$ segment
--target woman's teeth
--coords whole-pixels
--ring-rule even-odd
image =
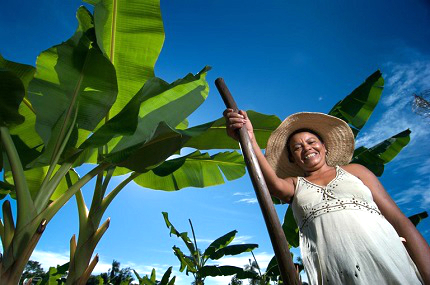
[[[310,154],[305,156],[305,159],[309,159],[314,156],[316,155],[316,153],[312,153]]]

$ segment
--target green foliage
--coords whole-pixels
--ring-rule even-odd
[[[68,266],[69,268],[69,263],[67,263],[63,265],[57,265],[57,267],[50,267],[46,275],[43,279],[41,283],[41,285],[60,285],[65,284],[67,274]]]
[[[45,277],[45,273],[40,263],[36,261],[30,260],[29,260],[25,267],[24,271],[20,279],[20,284],[22,284],[22,283],[25,279],[30,278],[38,277],[43,279]]]
[[[349,124],[355,135],[359,134],[358,133],[365,124],[379,101],[384,85],[384,80],[380,71],[378,70],[368,77],[363,84],[359,86],[349,95],[339,102],[330,110],[328,114],[339,118],[345,121]]]
[[[409,218],[414,225],[417,226],[423,219],[428,218],[428,212],[426,211],[410,216]]]
[[[133,270],[139,282],[139,285],[171,285],[175,284],[176,276],[173,276],[170,280],[170,276],[172,272],[172,267],[169,267],[163,275],[160,281],[156,281],[156,273],[155,269],[153,269],[150,276],[147,275],[143,277],[140,277],[140,276],[137,272]]]
[[[99,258],[91,260],[95,247],[109,226],[109,219],[102,223],[103,214],[117,194],[129,183],[135,179],[139,184],[152,189],[171,191],[189,187],[205,187],[225,183],[223,175],[229,180],[237,179],[246,172],[242,158],[235,152],[206,154],[198,151],[201,146],[213,150],[218,137],[227,138],[224,132],[212,134],[209,141],[203,135],[214,130],[212,122],[189,128],[187,119],[207,98],[209,90],[206,77],[209,67],[205,67],[197,74],[189,74],[170,84],[155,76],[154,67],[164,41],[164,33],[159,0],[140,0],[131,2],[124,0],[87,0],[89,4],[94,5],[93,14],[83,6],[77,12],[78,27],[71,38],[40,53],[34,67],[9,61],[0,56],[0,170],[5,171],[0,186],[0,199],[9,195],[17,200],[17,221],[14,221],[9,202],[4,202],[0,234],[4,250],[1,274],[2,282],[13,284],[17,282],[46,225],[71,197],[75,195],[79,217],[79,238],[72,237],[70,244],[70,259],[67,284],[86,283]],[[97,178],[89,211],[80,190],[93,178]],[[118,186],[110,190],[109,183],[113,175],[129,174]],[[183,147],[195,147],[194,153],[168,160],[173,154],[180,154]],[[84,164],[95,164],[94,168],[88,172],[78,176],[76,168]],[[261,130],[273,129],[262,122]]]
[[[255,277],[255,273],[246,271],[239,267],[231,266],[206,265],[209,260],[217,260],[227,255],[237,255],[245,252],[249,252],[258,247],[258,244],[251,244],[229,245],[235,238],[237,231],[234,230],[216,239],[205,249],[203,254],[198,248],[194,231],[193,226],[190,219],[189,222],[191,227],[194,243],[189,237],[187,232],[180,233],[171,223],[166,212],[162,212],[166,225],[170,231],[170,235],[175,235],[182,239],[188,250],[188,256],[179,248],[175,246],[173,248],[174,253],[180,261],[180,272],[186,271],[186,275],[190,272],[192,273],[195,279],[194,284],[204,284],[205,277],[226,276],[234,275],[238,278],[243,279]]]

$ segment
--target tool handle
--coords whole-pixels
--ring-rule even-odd
[[[282,278],[285,284],[297,285],[301,283],[292,259],[288,244],[275,209],[256,156],[251,143],[246,127],[243,127],[238,130],[240,145],[249,174],[254,187],[258,202],[260,206],[273,247]],[[227,108],[231,108],[237,112],[239,111],[236,103],[222,78],[219,78],[214,82]]]
[[[238,112],[239,110],[235,101],[225,83],[223,78],[218,78],[215,80],[215,84],[227,108],[230,108]]]

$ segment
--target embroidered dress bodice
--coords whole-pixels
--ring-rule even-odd
[[[421,284],[419,274],[393,227],[383,216],[374,201],[370,189],[359,179],[336,165],[336,177],[325,186],[315,184],[302,177],[298,177],[292,205],[294,216],[300,232],[300,247],[303,261],[310,284],[402,284]]]

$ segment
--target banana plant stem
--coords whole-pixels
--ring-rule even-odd
[[[109,205],[116,196],[127,184],[140,175],[141,175],[141,173],[133,172],[132,174],[123,181],[110,192],[103,200],[101,206],[104,212]]]
[[[19,156],[9,132],[9,129],[1,125],[0,130],[1,139],[9,161],[11,168],[15,186],[17,199],[18,208],[17,221],[17,228],[21,225],[25,225],[34,217],[35,213],[35,209],[33,201],[30,194],[24,172]]]
[[[56,200],[49,205],[45,210],[45,216],[48,221],[52,218],[59,209],[79,190],[95,176],[101,172],[105,169],[111,165],[108,163],[102,163],[96,167],[89,172],[79,180],[73,185],[62,195]]]

